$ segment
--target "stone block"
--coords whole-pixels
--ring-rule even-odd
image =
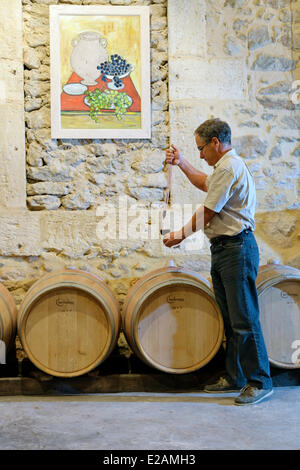
[[[34,48],[26,48],[24,51],[24,55],[23,57],[24,61],[24,65],[30,69],[38,69],[40,65],[40,60],[38,54]]]
[[[170,96],[170,100],[206,99],[221,100],[238,100],[247,99],[247,78],[245,60],[242,58],[215,58],[208,60],[192,57],[184,58],[170,58],[169,66]]]
[[[148,201],[153,202],[161,201],[163,198],[163,192],[164,191],[159,188],[138,187],[140,186],[136,187],[130,187],[129,190],[129,195],[139,200],[141,199],[144,200]]]
[[[260,54],[254,62],[251,68],[252,70],[263,71],[290,71],[295,69],[296,65],[296,61],[290,58],[282,56],[273,56],[265,54]]]
[[[56,253],[50,252],[43,252],[41,255],[42,267],[46,270],[44,271],[50,272],[56,270],[63,270],[65,267],[65,260],[57,255]]]
[[[50,80],[50,67],[47,65],[43,64],[36,68],[35,68],[31,66],[31,70],[27,70],[25,69],[24,73],[24,77],[26,81],[30,82],[39,81],[45,81]],[[31,48],[30,48],[27,48],[33,51],[35,50]]]
[[[258,96],[260,95],[257,96],[257,100],[264,108],[271,109],[279,109],[295,110],[296,106],[292,101],[287,98],[281,98],[281,100],[278,96],[277,98],[264,96]]]
[[[276,147],[275,145],[271,151],[269,158],[271,160],[279,158],[282,156],[282,153],[280,145],[276,145]]]
[[[54,160],[51,164],[40,167],[29,167],[27,170],[27,175],[30,180],[41,181],[47,181],[56,182],[67,181],[71,180],[74,174],[74,168],[66,165],[62,163],[58,160]]]
[[[134,179],[133,184],[135,183],[139,186],[151,187],[164,188],[167,186],[167,182],[165,174],[161,173],[158,174],[152,173],[151,174],[145,175],[141,177],[138,177]]]
[[[275,83],[266,87],[263,87],[258,90],[258,93],[262,95],[275,95],[279,94],[284,93],[288,94],[290,92],[291,86],[290,82],[286,81],[279,81]]]
[[[290,0],[267,0],[267,5],[274,9],[284,8],[285,7],[290,6]]]
[[[1,25],[0,34],[0,81],[2,86],[0,110],[1,119],[0,136],[0,163],[1,167],[0,188],[0,205],[3,207],[25,207],[25,157],[24,120],[23,66],[22,21],[22,4],[21,0],[12,0],[11,2],[0,2],[0,12],[1,18],[5,18]]]
[[[284,248],[291,247],[293,243],[293,241],[291,237],[295,230],[297,223],[297,216],[296,211],[276,211],[263,214],[257,216],[259,231],[261,235],[267,237],[272,246],[276,246]]]
[[[25,44],[26,42],[29,47],[33,47],[33,48],[46,45],[49,43],[49,32],[48,28],[44,28],[40,31],[36,31],[38,32],[32,31],[27,31],[25,30],[24,34],[24,38]]]
[[[36,98],[40,97],[49,93],[50,91],[50,82],[46,81],[44,82],[35,81],[31,82],[26,82],[24,87],[25,95],[28,96]]]
[[[268,142],[266,140],[254,135],[244,135],[246,136],[233,137],[232,141],[234,146],[241,157],[248,158],[254,158],[265,155],[268,146]]]
[[[59,198],[55,196],[49,195],[38,195],[36,196],[28,197],[27,200],[28,207],[32,210],[54,210],[58,208],[61,204],[61,202]]]
[[[159,150],[146,149],[143,151],[135,151],[130,153],[131,167],[139,172],[140,174],[155,173],[162,171],[163,169],[165,158],[165,153]]]
[[[256,28],[252,29],[249,33],[248,40],[248,45],[250,50],[258,49],[259,48],[263,47],[271,42],[267,26],[263,26]]]
[[[155,83],[155,82],[164,80],[167,78],[168,72],[168,68],[167,64],[163,65],[162,65],[160,61],[155,60],[155,57],[152,61],[151,66],[151,83]]]
[[[37,182],[39,183],[32,184],[28,184],[27,187],[27,194],[30,196],[48,194],[48,195],[61,196],[67,195],[70,191],[71,187],[71,184],[66,182]]]
[[[43,154],[43,150],[40,145],[39,146],[35,140],[30,143],[30,144],[27,150],[26,160],[29,165],[34,166],[40,167],[44,165],[42,158]]]
[[[169,55],[173,57],[180,56],[196,56],[205,57],[206,51],[206,22],[205,18],[206,10],[206,4],[205,0],[189,0],[188,2],[180,0],[168,0],[168,21]],[[186,29],[186,25],[188,25],[188,30]]]
[[[53,139],[51,139],[51,132],[50,128],[40,128],[42,129],[34,130],[35,131],[29,130],[31,134],[30,140],[28,137],[29,142],[30,141],[36,141],[39,143],[48,151],[56,150],[57,148],[57,140]]]
[[[21,61],[9,60],[4,60],[0,59],[0,81],[5,83],[5,91],[4,102],[11,103],[19,103],[23,104],[24,100],[23,83],[23,64]]]
[[[153,16],[150,21],[150,27],[151,31],[160,31],[164,30],[167,24],[167,21],[165,17],[161,17]]]
[[[133,239],[130,233],[126,231],[122,225],[122,238],[121,240],[117,229],[114,233],[113,226],[117,226],[117,221],[118,217],[124,217],[124,213],[119,213],[120,207],[114,210],[110,207],[109,220],[110,226],[104,236],[101,236],[98,225],[102,216],[107,216],[104,211],[99,214],[95,210],[83,211],[68,211],[40,212],[42,245],[44,250],[66,256],[74,260],[79,259],[90,253],[94,256],[112,259],[121,256],[127,256],[143,246],[144,241],[140,239]],[[104,209],[102,204],[101,209]]]
[[[244,6],[247,2],[247,0],[225,0],[224,7],[230,6],[232,8],[240,8]]]
[[[293,150],[292,155],[296,157],[300,157],[300,146],[297,147]]]
[[[283,128],[285,128],[299,131],[300,127],[300,116],[295,114],[294,115],[286,116],[283,117],[281,121]]]
[[[22,37],[23,33],[22,12],[22,1],[19,0],[0,1],[0,16],[1,20],[0,37],[0,57],[3,59],[12,59],[16,61],[22,61],[23,55],[23,50]]]
[[[87,167],[91,172],[95,173],[116,174],[120,172],[124,169],[124,164],[122,161],[106,156],[104,156],[100,158],[96,157],[92,157],[88,159],[87,163]]]
[[[235,56],[236,55],[241,54],[242,50],[242,46],[236,39],[232,37],[229,37],[224,40],[224,52],[229,55],[231,56]]]
[[[46,1],[47,0],[42,0],[39,2],[35,1],[33,6],[31,2],[27,0],[22,2],[26,4],[24,5],[23,6],[23,17],[25,22],[29,20],[31,18],[39,19],[41,21],[48,20],[49,22],[49,8],[48,4],[53,4],[58,3],[58,0],[53,0],[55,1],[50,0]]]
[[[55,211],[50,213],[51,212],[41,212],[41,242],[44,250],[51,252],[61,253],[71,258],[81,258],[89,249],[94,244],[99,242],[96,232],[97,223],[97,219],[95,211],[81,212],[83,211]]]
[[[40,220],[38,215],[24,210],[17,210],[8,212],[3,210],[0,213],[0,254],[3,256],[37,256],[41,253],[40,234]]]
[[[28,127],[34,129],[45,128],[50,127],[50,110],[48,107],[44,106],[44,107],[36,111],[28,112],[25,115],[25,119]]]
[[[84,210],[89,208],[94,202],[94,198],[90,191],[88,185],[83,184],[76,188],[76,192],[67,195],[62,198],[62,204],[66,209],[77,210]]]
[[[16,104],[13,106],[8,106],[4,104],[0,105],[1,124],[0,129],[0,164],[1,168],[0,181],[0,207],[25,207],[25,148],[24,125],[24,109],[22,104]]]
[[[41,108],[42,104],[42,99],[40,98],[31,98],[30,96],[25,98],[25,102],[24,106],[25,112],[28,112],[36,110]]]
[[[113,143],[105,143],[101,145],[101,155],[106,156],[112,159],[117,158],[119,151],[119,149],[117,145]]]

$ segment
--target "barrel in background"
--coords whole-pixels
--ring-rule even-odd
[[[0,340],[5,343],[5,349],[4,353],[10,350],[14,343],[16,334],[17,314],[17,308],[13,298],[9,291],[0,283]]]
[[[300,367],[300,270],[289,266],[274,264],[260,266],[257,278],[257,284],[260,312],[260,319],[270,363],[274,366],[291,369]]]
[[[119,305],[112,292],[106,284],[99,278],[89,273],[77,270],[67,270],[48,274],[36,282],[27,292],[19,309],[18,320],[18,331],[22,345],[29,359],[40,369],[54,376],[65,377],[72,377],[81,375],[93,369],[104,361],[112,351],[118,338],[120,327],[120,320]]]
[[[126,296],[122,312],[123,327],[126,338],[130,346],[136,355],[148,365],[168,373],[181,374],[194,371],[202,367],[210,361],[218,351],[223,339],[223,320],[208,282],[199,274],[183,268],[167,267],[150,272],[133,285]]]

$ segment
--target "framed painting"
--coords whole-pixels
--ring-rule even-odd
[[[116,139],[137,138],[151,138],[150,70],[150,51],[149,6],[80,6],[50,5],[50,48],[51,70],[51,138],[112,138]]]

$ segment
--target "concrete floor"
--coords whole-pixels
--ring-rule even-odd
[[[6,396],[0,397],[0,450],[30,449],[85,450],[146,450],[251,449],[300,449],[300,386],[291,386],[287,387],[275,387],[273,395],[257,405],[247,406],[235,406],[233,402],[235,394],[214,395],[202,393],[127,393],[45,397]]]

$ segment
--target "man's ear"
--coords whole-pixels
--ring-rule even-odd
[[[218,147],[218,146],[220,143],[217,137],[212,137],[212,140],[211,140],[216,147]]]

